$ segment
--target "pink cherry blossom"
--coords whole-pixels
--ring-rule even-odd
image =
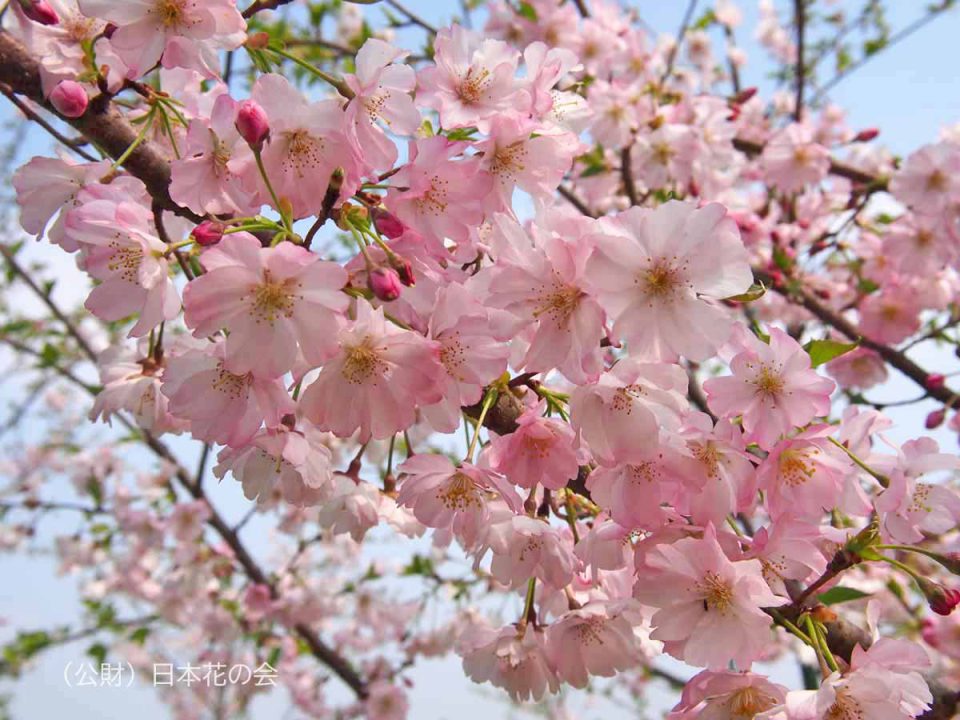
[[[903,165],[894,175],[890,183],[890,191],[896,198],[905,203],[918,213],[932,215],[942,211],[960,197],[960,183],[958,183],[958,170],[960,170],[960,149],[954,144],[938,143],[924,146],[910,154]]]
[[[161,62],[164,67],[187,67],[212,75],[217,73],[219,65],[216,54],[219,49],[231,50],[240,46],[245,38],[246,24],[235,4],[229,0],[132,0],[120,3],[114,0],[78,0],[81,11],[87,16],[106,20],[118,26],[110,38],[110,43],[129,68],[129,77],[139,77]]]
[[[519,416],[517,420],[518,427],[514,432],[493,438],[486,453],[491,467],[505,476],[511,483],[526,488],[532,488],[538,485],[548,489],[556,490],[563,487],[578,474],[579,463],[577,454],[573,447],[575,439],[574,432],[566,422],[542,417],[546,404],[540,403]]]
[[[380,127],[379,122],[386,124],[392,132],[401,135],[412,136],[420,125],[420,113],[410,96],[416,85],[415,71],[410,66],[395,63],[407,54],[376,38],[369,38],[356,55],[356,74],[345,76],[344,80],[356,95],[346,107],[346,121],[349,127],[348,134],[369,165],[380,170],[392,168],[397,158],[397,148]]]
[[[321,440],[321,434],[309,426],[294,430],[284,427],[260,430],[248,444],[234,448],[224,448],[219,454],[214,474],[222,480],[229,471],[242,486],[245,497],[265,505],[278,497],[291,504],[301,506],[318,505],[332,496],[334,488],[331,451]]]
[[[343,268],[291,243],[284,243],[272,248],[263,248],[257,239],[243,232],[225,237],[217,246],[204,251],[200,260],[207,272],[188,285],[185,292],[185,322],[199,338],[212,336],[223,328],[230,332],[226,340],[225,362],[227,369],[236,374],[254,373],[268,377],[279,377],[292,368],[299,350],[308,361],[319,364],[335,352],[339,313],[346,309],[349,299],[339,291],[346,284],[347,274]]]
[[[218,342],[207,350],[187,350],[168,359],[161,390],[168,397],[171,410],[176,416],[190,421],[190,433],[197,439],[237,447],[248,443],[264,423],[273,428],[279,426],[284,415],[292,413],[296,407],[280,381],[272,378],[261,378],[249,373],[241,375],[232,373],[225,368],[225,342]]]
[[[417,102],[438,111],[443,128],[454,128],[474,125],[485,131],[491,118],[511,109],[517,92],[515,77],[519,54],[504,42],[484,38],[457,25],[439,31],[434,41],[434,65],[421,70],[418,76]]]
[[[639,363],[633,360],[621,360],[608,372],[602,374],[597,382],[577,387],[570,399],[571,424],[597,461],[606,465],[645,461],[653,457],[659,446],[660,432],[678,431],[686,405],[685,397],[688,381],[684,372],[676,365]]]
[[[484,623],[474,622],[467,627],[458,640],[457,651],[463,658],[463,670],[475,683],[489,682],[496,687],[503,688],[515,702],[530,700],[539,701],[547,692],[556,693],[560,686],[550,662],[547,658],[543,633],[528,625],[524,630],[511,625],[495,629]]]
[[[646,556],[645,562],[652,572],[636,586],[635,594],[641,602],[657,609],[651,621],[655,629],[651,638],[664,641],[664,650],[675,657],[691,664],[722,670],[731,662],[744,669],[760,657],[769,642],[770,619],[761,608],[784,605],[790,600],[773,594],[763,578],[761,564],[756,560],[731,561],[722,550],[713,526],[709,526],[701,539],[689,538],[657,545]]]
[[[692,203],[671,201],[652,211],[634,208],[617,216],[595,240],[597,247],[586,268],[586,275],[601,305],[614,321],[613,334],[627,340],[634,356],[670,361],[680,355],[700,361],[713,354],[729,337],[733,322],[716,301],[745,292],[752,284],[752,272],[735,224],[721,205],[713,204],[697,209]]]
[[[625,612],[615,604],[593,602],[565,614],[547,629],[547,651],[559,677],[577,689],[585,687],[591,676],[610,677],[636,666],[640,655],[637,639]]]
[[[451,528],[466,548],[473,547],[485,535],[491,515],[489,505],[491,493],[496,493],[506,501],[514,512],[519,512],[521,505],[520,498],[513,487],[500,475],[465,462],[456,467],[445,455],[419,454],[408,459],[397,469],[401,479],[397,502],[411,509],[418,520],[428,527],[440,529]]]
[[[359,301],[356,306],[357,319],[331,338],[339,343],[339,352],[324,365],[318,379],[308,387],[302,396],[301,405],[304,414],[320,427],[343,438],[356,434],[361,443],[371,438],[384,439],[411,426],[415,420],[418,407],[434,404],[441,399],[444,369],[440,361],[440,346],[416,333],[388,324],[381,309],[373,310],[367,302]]]
[[[834,387],[834,382],[820,376],[810,368],[810,357],[796,341],[778,328],[771,328],[769,345],[744,329],[740,330],[736,343],[741,349],[734,357],[731,363],[732,375],[707,380],[704,384],[711,408],[724,417],[742,416],[742,424],[749,440],[756,442],[763,448],[770,449],[780,436],[795,427],[803,427],[816,417],[827,415],[830,407],[829,396]]]
[[[491,574],[500,582],[514,588],[524,587],[531,577],[536,577],[548,586],[559,589],[567,585],[572,579],[576,564],[576,559],[570,547],[556,528],[536,518],[519,515],[491,526],[484,542],[492,549]]]
[[[747,672],[705,670],[689,680],[684,688],[680,702],[673,709],[667,720],[678,720],[695,717],[699,720],[728,720],[758,717],[785,702],[787,687],[771,682],[767,677]]]
[[[764,149],[761,160],[765,178],[769,183],[785,193],[795,192],[803,189],[807,185],[818,183],[826,177],[829,167],[829,151],[815,140],[812,129],[808,124],[793,123],[770,139]]]

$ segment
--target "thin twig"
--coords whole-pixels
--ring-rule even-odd
[[[806,15],[805,0],[794,0],[794,10],[797,39],[795,75],[796,86],[795,91],[795,103],[793,116],[796,123],[801,120],[803,108],[804,87],[806,74],[805,59],[805,35]]]

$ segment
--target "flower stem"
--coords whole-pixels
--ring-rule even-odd
[[[829,441],[839,448],[858,466],[874,478],[884,488],[888,488],[890,482],[888,477],[872,469],[847,447],[832,437],[828,437]]]
[[[495,403],[499,395],[497,388],[490,388],[486,392],[480,414],[477,419],[476,429],[465,457],[466,462],[472,462],[474,452],[479,439],[480,434],[484,421],[489,410]]]

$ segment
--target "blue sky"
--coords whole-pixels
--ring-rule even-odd
[[[900,155],[934,139],[942,126],[960,121],[960,85],[956,81],[960,12],[950,12],[893,49],[872,61],[835,89],[831,98],[847,111],[852,127],[880,127],[880,141]],[[153,688],[111,689],[70,689],[63,683],[64,664],[83,659],[83,645],[74,645],[46,656],[16,687],[0,686],[0,693],[13,692],[13,718],[50,718],[64,716],[79,720],[135,716],[140,720],[167,718],[165,706],[157,700]],[[0,556],[0,577],[18,579],[0,584],[0,616],[9,620],[9,627],[0,627],[0,640],[9,637],[14,627],[45,627],[74,619],[78,610],[71,580],[54,578],[54,565],[44,558]],[[411,719],[502,717],[508,713],[501,697],[486,687],[481,689],[465,680],[455,658],[423,665],[414,672]],[[757,15],[753,0],[741,3],[745,17],[737,35],[750,60],[743,74],[743,86],[758,85],[763,93],[773,86],[765,74],[771,66],[752,37]],[[632,3],[651,27],[662,32],[675,33],[688,0],[638,0]],[[459,3],[430,0],[408,0],[406,5],[436,24],[457,10]],[[913,20],[927,3],[890,0],[888,14],[894,30]],[[245,505],[233,483],[218,487],[215,501],[237,516]],[[900,440],[912,435],[931,405],[921,405],[898,415],[909,426],[895,433]],[[583,713],[582,717],[628,718],[634,713],[603,703]],[[19,151],[23,158],[48,151],[45,139],[35,132]],[[916,391],[897,377],[883,391],[885,397],[911,397]],[[279,717],[286,706],[280,697],[256,709],[252,717]],[[933,365],[943,361],[934,350],[918,355],[918,360]],[[856,8],[861,2],[821,2],[817,6]],[[792,670],[784,668],[777,672],[785,682],[796,682]],[[952,450],[957,440],[942,432],[940,438]],[[782,12],[788,12],[793,3],[777,0]],[[651,704],[662,707],[666,698],[655,695]],[[14,117],[6,105],[0,113],[3,119]],[[48,259],[53,256],[35,249],[36,256]],[[375,19],[380,12],[372,7],[366,11]],[[417,36],[417,30],[403,34]]]

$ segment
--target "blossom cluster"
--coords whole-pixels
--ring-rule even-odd
[[[828,646],[836,617],[825,594],[859,572],[864,587],[904,575],[939,617],[921,620],[926,648],[958,662],[953,579],[931,579],[931,559],[956,564],[960,495],[944,478],[960,470],[960,461],[927,436],[896,445],[883,412],[855,400],[886,379],[889,356],[956,305],[960,291],[960,131],[953,128],[897,165],[832,107],[790,115],[784,99],[715,90],[725,78],[703,29],[686,34],[686,65],[676,65],[677,42],[656,42],[613,2],[593,1],[585,18],[572,1],[491,2],[483,33],[455,24],[436,31],[429,59],[415,61],[381,36],[364,39],[349,64],[327,73],[253,29],[231,0],[26,0],[10,5],[5,26],[38,59],[45,96],[63,118],[84,118],[122,94],[126,119],[138,130],[127,157],[80,162],[66,155],[33,158],[13,177],[23,228],[71,253],[92,283],[85,310],[127,333],[102,352],[92,419],[131,418],[149,439],[178,434],[219,449],[214,474],[238,482],[248,501],[360,543],[379,525],[459,549],[498,591],[515,595],[524,609],[507,623],[464,611],[450,637],[467,675],[524,702],[650,666],[663,653],[698,668],[670,718],[912,718],[935,702],[922,671],[932,662],[917,641],[887,637],[860,643],[845,658]],[[818,690],[790,690],[754,670],[797,642],[806,644],[824,673]],[[315,622],[324,612],[294,588],[294,601],[254,582],[244,598],[251,621],[282,616],[289,627]],[[387,667],[367,669],[364,708],[371,718],[403,716],[402,667]],[[123,163],[148,145],[169,160],[166,199]],[[241,94],[221,74],[219,54],[247,51],[255,81]],[[177,507],[176,531],[195,541],[211,515],[201,501]],[[859,608],[873,627],[898,622],[900,606],[875,599]],[[792,52],[774,13],[767,8],[761,39],[776,55]],[[941,424],[956,400],[940,374],[925,373],[920,382],[942,403]],[[871,196],[886,191],[903,210],[894,217],[864,213]],[[361,472],[365,450],[389,444],[384,472]],[[711,21],[733,29],[740,15],[731,2],[718,2]],[[292,61],[330,92],[306,89],[285,72]],[[834,318],[831,337],[815,331],[813,319]],[[318,230],[328,223],[339,230],[340,246]]]

